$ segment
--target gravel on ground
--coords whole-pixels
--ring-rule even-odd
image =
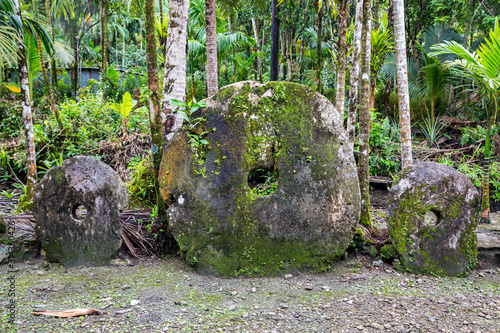
[[[170,332],[439,332],[500,332],[500,267],[473,271],[467,278],[446,278],[422,276],[397,272],[389,265],[364,256],[354,254],[332,266],[332,271],[319,274],[298,273],[269,278],[241,278],[226,279],[200,275],[180,258],[173,256],[161,260],[151,259],[135,262],[129,259],[115,259],[112,265],[100,267],[63,267],[57,264],[48,264],[42,259],[14,264],[16,298],[9,297],[10,280],[9,265],[0,266],[1,332]],[[59,318],[31,315],[34,310],[64,310],[74,308],[92,308],[100,310],[105,314],[73,318]],[[13,298],[16,302],[17,312],[13,325],[8,323],[7,305]]]

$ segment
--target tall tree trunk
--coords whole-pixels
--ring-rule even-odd
[[[272,12],[271,35],[271,50],[270,73],[270,81],[278,81],[279,54],[279,27],[280,23],[278,17],[279,11],[278,0],[272,0]]]
[[[30,88],[27,64],[26,55],[26,51],[24,43],[24,34],[22,30],[18,31],[20,40],[17,43],[19,51],[19,74],[21,90],[22,111],[23,121],[23,126],[26,142],[27,173],[26,196],[27,201],[30,201],[33,197],[37,182],[37,172],[34,137],[32,113],[32,106]],[[22,14],[19,0],[14,0],[14,2],[17,14],[22,26]]]
[[[216,7],[215,0],[205,0],[206,6],[206,49],[207,61],[206,65],[207,85],[207,97],[214,95],[218,90],[218,75],[217,52],[217,43],[216,20]]]
[[[280,70],[279,70],[282,74],[282,80],[285,81],[286,81],[286,73],[287,75],[286,66],[286,61],[287,57],[286,54],[287,50],[286,43],[285,31],[282,31],[281,42],[282,60],[280,66],[279,65]]]
[[[115,66],[117,70],[119,68],[118,63],[118,39],[117,30],[115,27]]]
[[[55,91],[53,95],[54,101],[57,101],[58,97],[57,98],[58,93],[57,92],[58,87],[57,82],[57,78],[56,61],[54,57],[51,57],[50,62],[51,60],[51,66],[52,86]],[[54,41],[53,24],[51,19],[50,8],[51,4],[50,0],[46,0],[45,3],[45,10],[47,19],[47,23],[49,31],[51,37]]]
[[[158,0],[159,8],[159,10],[160,22],[163,23],[163,2],[162,0]]]
[[[337,78],[336,101],[336,107],[338,112],[344,116],[345,94],[345,87],[346,65],[347,60],[346,57],[347,51],[346,38],[347,22],[348,10],[347,12],[348,4],[348,0],[340,0],[338,9],[339,21],[338,45],[337,60],[338,65]]]
[[[139,42],[140,46],[140,50],[142,53],[143,49],[143,25],[142,20],[143,19],[139,18],[140,28],[140,38]]]
[[[62,128],[62,124],[61,123],[56,105],[54,101],[52,91],[48,74],[42,50],[41,39],[37,38],[36,42],[38,54],[40,62],[44,84],[45,95],[46,94],[49,101],[50,106],[53,112],[59,127]],[[33,7],[35,17],[39,16],[38,15],[38,10],[37,5]]]
[[[355,127],[357,110],[358,98],[359,68],[361,45],[362,22],[363,18],[363,0],[357,0],[356,8],[355,25],[353,40],[352,62],[351,66],[350,75],[349,96],[348,105],[348,111],[347,130],[349,138],[349,148],[353,151],[355,138]]]
[[[401,140],[401,156],[402,170],[412,164],[411,128],[410,123],[410,107],[408,83],[407,58],[405,36],[404,0],[394,0],[394,21],[395,39],[397,74],[398,97],[400,130]]]
[[[374,110],[375,89],[376,88],[377,76],[378,76],[377,73],[373,73],[371,77],[371,84],[370,103],[370,110]],[[370,130],[372,127],[370,124]],[[370,122],[371,124],[371,119],[370,118]]]
[[[62,124],[60,120],[57,108],[55,103],[53,97],[52,91],[48,74],[47,69],[45,65],[45,61],[43,55],[41,43],[40,38],[37,38],[37,46],[42,72],[43,80],[44,82],[45,92],[49,101],[50,106],[53,112],[59,127],[60,128],[62,129]]]
[[[125,38],[127,37],[123,36],[122,37],[122,69],[125,69]],[[125,22],[123,22],[123,27],[125,31],[126,25],[125,27]]]
[[[380,10],[380,0],[373,0],[373,30],[378,30],[378,29],[380,25],[380,18],[379,14]]]
[[[254,37],[256,41],[256,52],[259,53],[260,51],[259,36],[258,23],[257,18],[253,17],[252,19],[252,23],[254,35]],[[262,60],[260,56],[258,56],[257,59],[259,78],[260,83],[264,82],[263,81]]]
[[[171,139],[175,130],[181,127],[183,119],[180,112],[175,115],[172,112],[177,108],[169,104],[171,99],[175,99],[185,101],[186,97],[187,84],[186,80],[187,60],[187,40],[188,16],[190,1],[178,0],[170,0],[169,20],[168,25],[163,88],[163,95],[161,107],[163,130],[164,144],[167,144]]]
[[[106,91],[105,89],[106,85],[107,63],[108,33],[107,35],[108,17],[108,5],[107,0],[100,0],[101,20],[101,45],[102,47],[101,52],[102,62],[101,71],[101,79],[103,98],[104,103],[106,99]]]
[[[490,144],[491,126],[492,115],[488,110],[487,115],[487,125],[485,143],[484,152],[483,167],[482,192],[481,215],[483,222],[488,223],[490,222],[489,187],[489,176],[490,158],[491,154],[490,150],[491,142]]]
[[[150,93],[148,100],[148,105],[150,122],[151,140],[151,150],[153,165],[155,176],[155,186],[156,202],[158,209],[158,220],[163,225],[168,226],[166,210],[160,191],[159,180],[159,168],[163,153],[163,145],[162,124],[160,112],[159,86],[158,81],[157,48],[157,44],[155,32],[155,7],[154,0],[146,0],[146,48],[147,64],[148,86]]]
[[[369,142],[369,113],[370,91],[370,69],[371,47],[370,25],[371,17],[371,0],[364,0],[363,7],[363,18],[361,42],[361,81],[360,90],[359,125],[360,151],[358,159],[358,173],[361,196],[361,208],[360,223],[368,227],[371,227],[369,187],[369,155],[370,151]]]
[[[316,72],[316,80],[317,88],[316,90],[320,93],[322,93],[321,72],[321,61],[322,61],[321,57],[322,35],[322,8],[321,6],[318,10],[317,31],[317,48],[316,53],[317,51]]]
[[[74,30],[73,28],[73,36],[72,41],[74,53],[74,65],[72,71],[72,75],[73,95],[76,100],[78,97],[77,95],[80,87],[79,84],[79,60],[80,62],[79,55],[79,40],[78,33],[75,28]]]
[[[388,16],[388,29],[392,29],[394,32],[394,0],[389,0],[389,5],[387,10]]]

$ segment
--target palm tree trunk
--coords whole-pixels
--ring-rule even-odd
[[[187,84],[186,80],[187,58],[187,40],[188,16],[190,1],[178,0],[170,0],[169,20],[168,25],[165,62],[163,90],[163,96],[161,104],[161,111],[163,114],[162,118],[163,136],[165,144],[171,140],[174,131],[181,127],[183,119],[181,114],[173,115],[174,106],[170,105],[170,99],[175,99],[185,101],[186,97]]]
[[[19,75],[21,90],[22,113],[23,119],[23,126],[26,142],[27,173],[26,198],[29,202],[33,197],[37,182],[37,172],[34,137],[32,113],[32,105],[28,72],[26,56],[26,51],[24,43],[24,34],[22,30],[18,31],[20,39],[17,44],[19,51]],[[22,25],[22,14],[19,0],[14,0],[14,2],[18,17]]]
[[[117,70],[119,68],[118,63],[118,39],[117,30],[115,27],[115,66]]]
[[[489,177],[490,155],[490,150],[491,142],[490,144],[491,126],[490,112],[487,112],[487,125],[485,143],[484,151],[483,170],[482,194],[481,213],[481,217],[484,222],[489,223],[490,221],[489,215],[490,211],[489,198],[490,197],[489,192]]]
[[[50,61],[51,61],[52,88],[55,89],[56,93],[54,94],[53,95],[54,101],[57,101],[57,77],[56,62],[54,57],[51,57]],[[51,4],[50,0],[46,0],[45,3],[45,10],[47,19],[47,23],[49,31],[51,37],[54,41],[53,24],[51,19],[50,8]]]
[[[163,23],[163,5],[162,0],[158,0],[159,8],[159,10],[160,22]]]
[[[370,69],[371,47],[370,25],[371,17],[371,0],[364,0],[363,5],[363,18],[361,42],[361,82],[360,89],[359,126],[360,150],[358,161],[358,173],[361,196],[361,208],[360,223],[368,227],[371,227],[369,187],[369,154],[370,150],[369,143],[369,113],[370,91]]]
[[[371,80],[371,84],[370,103],[370,110],[374,110],[375,89],[376,88],[377,76],[378,76],[377,73],[373,73]],[[370,128],[371,130],[372,126],[370,126]]]
[[[321,57],[322,35],[322,7],[318,9],[317,31],[317,48],[316,53],[317,51],[316,68],[316,80],[317,88],[316,90],[320,93],[322,93],[321,84],[322,86],[321,79]]]
[[[79,84],[79,60],[80,62],[79,55],[79,40],[76,29],[73,29],[73,36],[72,41],[74,52],[74,58],[75,56],[74,65],[72,71],[73,93],[74,98],[77,99],[78,97],[77,95],[80,87]]]
[[[47,95],[49,102],[51,108],[53,112],[59,127],[60,128],[62,129],[62,124],[60,120],[57,108],[55,103],[53,99],[52,91],[49,78],[47,71],[47,68],[45,67],[45,63],[42,50],[41,42],[40,38],[37,38],[37,48],[41,66],[43,79],[44,80],[45,92]]]
[[[101,52],[102,61],[101,72],[101,79],[103,98],[104,103],[106,99],[106,89],[105,91],[106,84],[107,62],[108,35],[107,33],[108,19],[108,9],[107,0],[100,0],[101,18],[101,43],[102,47]]]
[[[271,35],[271,50],[270,73],[270,81],[278,81],[279,52],[279,27],[280,23],[278,18],[279,12],[278,0],[272,0],[272,12]]]
[[[125,69],[125,36],[126,35],[122,36],[122,69]],[[125,31],[126,25],[125,27],[125,22],[123,22],[123,27]]]
[[[373,0],[373,30],[378,30],[378,29],[380,25],[380,18],[379,14],[380,10],[380,0]]]
[[[257,18],[253,17],[252,19],[252,23],[254,35],[254,37],[256,41],[256,50],[258,54],[260,51],[259,36],[258,23]],[[263,81],[262,60],[260,56],[258,56],[257,59],[259,78],[260,83],[264,82]]]
[[[217,43],[216,20],[216,7],[215,0],[205,0],[206,6],[206,49],[207,61],[206,65],[207,85],[207,97],[214,95],[218,90],[218,75],[217,52]]]
[[[400,130],[401,140],[401,158],[402,170],[412,164],[411,128],[410,123],[410,106],[408,85],[406,48],[405,35],[404,0],[394,0],[394,23],[395,39],[397,74],[398,97]]]
[[[352,61],[350,73],[349,98],[348,103],[348,111],[347,130],[349,138],[349,142],[348,142],[350,150],[353,150],[355,138],[355,128],[358,99],[359,68],[361,45],[361,38],[363,14],[363,0],[358,0],[356,5],[355,28],[353,40],[354,47],[352,53]]]
[[[38,54],[40,62],[44,84],[45,93],[49,101],[50,106],[53,112],[59,127],[62,128],[62,125],[59,116],[57,108],[54,102],[53,97],[52,91],[48,74],[47,69],[45,65],[45,62],[42,49],[41,40],[40,38],[37,38],[36,42]],[[33,7],[35,17],[38,17],[38,12],[37,5]]]
[[[338,65],[337,78],[336,101],[336,106],[337,110],[342,116],[344,115],[345,97],[345,87],[346,65],[347,60],[346,58],[347,50],[346,39],[347,21],[348,11],[347,13],[348,1],[346,0],[340,0],[338,9],[339,21],[338,46],[337,61]]]
[[[140,48],[141,53],[143,49],[143,25],[142,20],[143,19],[139,18],[140,28],[140,42],[139,40]]]

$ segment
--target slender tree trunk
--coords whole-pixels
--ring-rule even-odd
[[[122,69],[125,69],[125,36],[122,36]],[[126,22],[123,22],[123,26],[124,30],[126,28],[125,23]]]
[[[147,62],[148,86],[150,93],[148,100],[148,105],[150,122],[151,140],[151,150],[154,173],[155,173],[155,186],[156,202],[158,209],[158,219],[165,231],[166,229],[168,234],[168,224],[166,210],[160,191],[159,180],[159,168],[163,153],[163,145],[162,122],[160,112],[160,106],[158,76],[157,51],[157,44],[155,32],[155,7],[154,0],[146,0],[146,28],[146,50]],[[171,250],[172,244],[168,242],[161,244],[162,251],[164,245],[168,245],[168,250]],[[167,240],[172,240],[167,235]]]
[[[359,119],[360,124],[359,129],[360,145],[360,151],[358,159],[358,173],[361,195],[361,208],[360,223],[371,228],[369,186],[369,155],[370,151],[369,142],[369,113],[370,91],[370,69],[371,47],[370,25],[371,17],[371,0],[364,0],[363,7],[363,19],[361,43],[361,75],[360,96]]]
[[[37,38],[36,42],[38,54],[40,62],[44,84],[45,92],[49,101],[50,106],[53,112],[59,127],[62,128],[62,124],[61,123],[56,105],[54,101],[51,87],[46,65],[43,54],[41,42],[40,38]],[[37,10],[37,6],[33,7],[35,18],[38,14]]]
[[[378,76],[377,73],[373,73],[371,79],[371,84],[370,103],[370,110],[374,110],[375,89],[376,88],[377,76]],[[372,128],[371,124],[370,126],[370,130]]]
[[[378,30],[378,29],[380,25],[380,18],[379,14],[380,10],[380,0],[373,0],[373,30]]]
[[[80,87],[79,84],[79,52],[79,40],[76,29],[73,29],[73,36],[72,41],[73,39],[74,58],[75,56],[74,65],[72,71],[73,95],[76,100],[78,97],[77,95]]]
[[[175,99],[185,101],[186,97],[187,84],[186,79],[187,71],[187,40],[188,16],[190,1],[180,0],[170,0],[170,4],[165,63],[163,90],[163,97],[161,106],[163,130],[164,144],[170,141],[175,130],[181,127],[183,119],[181,114],[174,115],[173,111],[176,107],[170,105],[170,99]]]
[[[389,5],[387,10],[388,16],[388,29],[390,29],[394,30],[394,0],[389,0]]]
[[[402,170],[412,164],[411,128],[410,123],[410,106],[408,84],[407,57],[406,52],[405,33],[404,4],[404,0],[394,0],[394,19],[395,41],[397,69],[398,102],[399,106],[399,116],[401,139],[401,156]]]
[[[49,101],[50,106],[53,112],[59,127],[60,128],[62,129],[62,124],[60,120],[57,108],[55,103],[53,97],[52,91],[48,74],[43,55],[41,43],[40,38],[37,38],[37,47],[42,71],[43,81],[44,79],[45,92]]]
[[[282,80],[285,81],[286,81],[286,61],[287,57],[286,54],[287,50],[286,43],[285,31],[283,31],[282,33],[281,40],[280,38],[281,42],[282,60],[280,66],[280,70],[279,70],[282,74]]]
[[[117,30],[115,27],[115,66],[117,70],[119,68],[118,63],[118,39]]]
[[[348,103],[348,111],[347,130],[349,138],[349,148],[353,151],[355,138],[355,128],[358,99],[358,89],[360,64],[361,38],[363,14],[363,0],[357,0],[355,22],[355,28],[353,40],[352,62],[350,72],[349,98]]]
[[[487,112],[487,125],[485,143],[484,151],[483,168],[482,195],[481,212],[481,216],[482,220],[486,223],[490,223],[490,217],[489,192],[489,176],[490,158],[491,154],[490,150],[491,142],[490,144],[491,126],[491,119],[490,112]]]
[[[321,71],[321,64],[322,60],[321,57],[322,35],[322,7],[318,9],[317,31],[317,48],[316,53],[317,51],[316,68],[316,77],[317,91],[322,94]]]
[[[336,102],[336,107],[338,112],[342,115],[344,115],[345,98],[346,64],[347,60],[346,57],[347,51],[346,38],[347,22],[348,10],[347,12],[348,4],[348,0],[341,0],[339,4],[338,10],[339,20],[339,35],[337,59],[338,66],[337,77]]]
[[[140,28],[140,38],[139,42],[140,46],[140,50],[142,53],[143,49],[143,23],[141,18],[139,18]]]
[[[33,197],[37,182],[37,172],[34,137],[32,113],[32,105],[30,87],[26,56],[26,51],[24,43],[24,34],[21,29],[18,33],[20,39],[17,44],[19,51],[19,74],[21,90],[22,111],[23,119],[23,126],[26,142],[27,173],[26,196],[27,201],[30,201]],[[20,21],[22,22],[22,14],[19,0],[14,0],[15,7]]]
[[[55,91],[54,96],[53,94],[54,102],[58,100],[57,94],[58,95],[57,91],[58,87],[57,82],[57,75],[56,62],[54,57],[51,57],[50,62],[51,60],[51,64],[52,86]],[[49,33],[52,39],[54,41],[53,24],[51,19],[50,8],[51,4],[50,0],[46,0],[45,3],[45,8]]]
[[[272,13],[271,36],[271,50],[270,73],[270,81],[278,81],[279,54],[279,27],[280,23],[278,17],[279,11],[278,0],[272,0]]]
[[[257,18],[253,17],[252,19],[252,23],[254,35],[254,37],[256,41],[256,52],[259,53],[260,51],[259,36],[258,23]],[[263,73],[262,68],[262,60],[260,56],[257,56],[257,64],[258,66],[259,80],[261,84],[263,81],[263,76],[262,78]]]
[[[103,102],[107,101],[106,100],[106,91],[105,89],[106,85],[107,63],[108,33],[107,35],[108,17],[108,5],[107,0],[99,0],[101,1],[100,5],[101,9],[101,43],[102,47],[101,52],[102,59],[101,64],[102,64],[101,69],[101,79],[103,98]]]
[[[162,0],[158,0],[159,7],[159,11],[160,21],[163,25],[163,2]]]
[[[206,65],[207,85],[207,97],[214,95],[218,90],[218,76],[217,53],[217,43],[216,20],[216,5],[215,0],[206,0],[206,46],[207,61]]]

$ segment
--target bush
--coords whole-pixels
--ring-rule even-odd
[[[128,169],[132,171],[130,180],[127,184],[131,203],[143,207],[154,207],[156,203],[155,178],[151,153],[147,157],[141,160],[141,157],[135,157],[130,159]]]

